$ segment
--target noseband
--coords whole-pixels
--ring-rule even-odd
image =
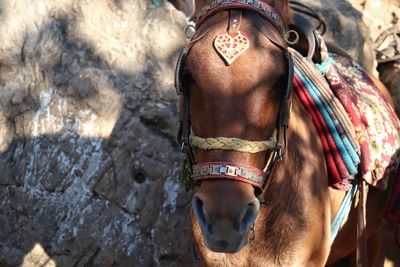
[[[187,156],[192,178],[197,182],[210,179],[229,179],[244,182],[253,185],[256,189],[257,194],[261,193],[266,185],[268,178],[272,172],[277,161],[283,159],[287,144],[287,131],[289,119],[291,103],[291,96],[293,76],[293,62],[287,46],[287,36],[288,32],[280,14],[267,4],[256,0],[214,0],[202,8],[196,19],[196,32],[189,43],[187,47],[182,50],[178,58],[175,74],[175,87],[178,95],[181,95],[180,112],[180,126],[178,134],[178,141],[181,145],[182,150]],[[229,144],[223,144],[219,146],[212,145],[208,147],[204,147],[204,143],[208,142],[212,138],[202,138],[191,135],[190,110],[190,91],[182,87],[181,78],[181,71],[183,67],[187,56],[195,42],[202,38],[210,29],[199,29],[201,25],[220,11],[229,11],[230,15],[228,35],[232,29],[238,31],[243,12],[250,17],[255,28],[273,43],[281,49],[287,62],[288,69],[287,84],[279,105],[276,127],[274,134],[275,136],[268,141],[262,141],[256,142],[243,140],[235,138],[227,138],[223,139]],[[224,162],[204,162],[196,164],[195,154],[193,148],[193,146],[203,149],[224,149],[245,152],[231,147],[234,140],[241,144],[248,142],[252,145],[258,143],[264,143],[266,149],[255,151],[259,152],[270,148],[272,151],[263,170],[253,167],[240,164]],[[225,137],[215,138],[219,141]]]

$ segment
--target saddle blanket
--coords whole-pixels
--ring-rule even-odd
[[[291,53],[295,64],[294,87],[295,91],[303,105],[310,115],[321,139],[325,155],[331,185],[339,189],[347,191],[351,182],[359,171],[365,181],[371,185],[381,189],[386,189],[389,175],[398,168],[400,160],[400,122],[391,106],[363,69],[351,59],[328,52],[326,47],[321,37],[321,51],[322,63],[318,65],[305,58],[295,50],[291,49]]]

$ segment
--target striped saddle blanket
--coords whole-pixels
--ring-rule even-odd
[[[329,53],[322,38],[320,38],[322,64],[316,64],[305,58],[295,50],[291,49],[294,63],[294,78],[293,83],[295,92],[305,108],[310,115],[317,130],[323,147],[331,185],[338,189],[348,191],[351,187],[352,182],[357,174],[369,184],[386,191],[388,184],[389,176],[394,172],[398,172],[385,213],[385,217],[391,222],[400,223],[400,123],[393,109],[362,67],[349,58]]]
[[[387,188],[388,177],[390,173],[397,169],[400,161],[400,122],[391,106],[363,69],[351,59],[328,52],[321,38],[321,55],[323,60],[321,64],[315,64],[304,57],[295,50],[291,50],[295,66],[294,89],[303,105],[310,115],[318,131],[324,150],[331,183],[334,187],[347,191],[351,182],[357,173],[371,185],[383,189]]]
[[[392,172],[396,171],[400,172],[399,168],[400,156],[400,123],[396,113],[376,86],[363,69],[355,62],[348,58],[328,52],[322,38],[320,38],[322,64],[316,64],[305,58],[295,50],[291,50],[295,66],[294,83],[294,89],[298,97],[311,117],[320,137],[324,151],[331,185],[338,189],[347,191],[358,173],[368,184],[381,189],[386,189],[388,185],[388,179]],[[396,196],[400,194],[400,173],[395,182],[395,189],[388,211],[391,206],[396,207]],[[400,207],[392,212],[386,212],[386,217],[392,221],[400,222]]]
[[[363,179],[371,185],[385,190],[387,186],[387,178],[390,173],[397,169],[400,161],[400,122],[391,106],[363,69],[351,59],[328,52],[326,47],[321,37],[321,50],[322,64],[315,64],[304,57],[295,50],[291,50],[295,66],[294,89],[303,105],[311,116],[320,136],[326,157],[327,165],[330,174],[331,184],[338,189],[348,190],[348,185],[360,170]]]

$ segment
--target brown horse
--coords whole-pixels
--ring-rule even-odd
[[[297,97],[293,94],[288,128],[286,153],[274,165],[266,187],[259,198],[256,194],[255,187],[250,183],[227,179],[203,180],[196,189],[193,198],[192,228],[197,252],[205,266],[334,266],[347,257],[353,258],[356,248],[357,211],[358,199],[354,201],[350,213],[333,243],[331,245],[330,226],[346,193],[329,187],[328,176],[322,145],[311,119]],[[273,23],[266,22],[262,31],[254,26],[254,15],[243,16],[240,27],[252,45],[229,67],[213,49],[214,36],[226,31],[228,24],[235,25],[230,19],[228,11],[218,11],[202,23],[197,30],[185,60],[182,85],[190,94],[190,108],[191,127],[196,135],[204,138],[221,136],[255,141],[264,140],[276,134],[281,105],[288,83],[288,62],[280,45],[284,40],[276,36],[277,29]],[[368,193],[367,208],[367,241],[369,266],[374,266],[379,240],[379,235],[386,192],[371,188]],[[263,170],[266,160],[271,157],[266,152],[250,153],[225,150],[207,150],[197,149],[195,155],[197,163],[208,162],[230,162]],[[283,17],[283,24],[290,23],[288,1],[266,1]],[[195,16],[207,4],[207,0],[197,0],[195,4]]]

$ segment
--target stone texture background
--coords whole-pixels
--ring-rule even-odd
[[[188,212],[190,196],[180,185],[178,179],[180,153],[175,142],[177,109],[175,93],[172,80],[176,56],[184,41],[182,30],[187,19],[169,4],[162,3],[161,7],[153,9],[151,1],[76,0],[50,1],[9,0],[0,2],[0,266],[156,266],[184,265],[191,250],[188,229]]]
[[[171,4],[162,0],[157,8],[152,5],[152,1],[124,0],[0,0],[0,266],[190,266],[194,263],[188,226],[190,202],[190,194],[184,190],[179,181],[179,168],[181,157],[175,139],[177,128],[177,100],[173,86],[173,72],[177,53],[184,44],[183,28],[187,22],[183,13],[176,11]],[[380,2],[387,10],[399,11],[399,1],[354,1],[350,3],[344,0],[315,2],[308,1],[327,16],[331,26],[328,34],[371,69],[374,65],[371,34],[394,22],[385,15],[375,18],[373,3]]]

